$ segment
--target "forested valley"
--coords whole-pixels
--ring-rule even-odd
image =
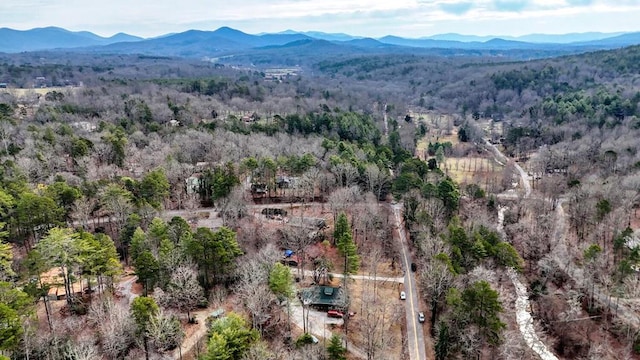
[[[427,359],[640,359],[640,243],[638,239],[640,196],[640,46],[627,48],[528,61],[496,57],[451,57],[375,54],[306,58],[295,68],[237,65],[232,57],[215,62],[166,57],[47,52],[0,55],[0,133],[0,359],[413,359],[411,327],[420,331]],[[406,312],[404,296],[413,280],[417,283],[417,314]],[[530,327],[521,324],[524,315],[532,316]]]

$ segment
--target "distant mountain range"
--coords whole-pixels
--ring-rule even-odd
[[[45,28],[36,28],[24,31],[5,28],[0,28],[0,52],[14,53],[16,52],[46,50],[60,48],[70,48],[105,45],[120,42],[130,42],[144,40],[142,38],[122,33],[119,33],[108,38],[102,37],[87,31],[75,32],[56,27],[47,27]]]
[[[192,30],[145,39],[122,33],[107,38],[88,32],[74,32],[54,27],[48,27],[22,31],[5,28],[0,29],[0,52],[10,53],[45,50],[57,50],[119,54],[140,54],[158,56],[172,56],[215,59],[224,58],[244,59],[249,62],[275,55],[279,51],[290,55],[288,62],[293,60],[302,52],[307,55],[327,56],[331,54],[380,53],[435,54],[449,56],[468,55],[511,56],[515,53],[518,58],[542,57],[604,49],[608,49],[640,44],[640,33],[600,33],[596,32],[556,35],[534,34],[517,37],[502,37],[443,34],[420,38],[406,38],[390,35],[375,39],[336,33],[286,31],[278,33],[249,34],[225,26],[214,31]]]
[[[616,33],[586,32],[586,33],[554,34],[530,34],[516,37],[508,36],[486,36],[464,35],[454,33],[440,34],[421,38],[424,39],[443,40],[447,41],[470,42],[485,42],[497,38],[522,42],[539,43],[548,43],[567,44],[577,42],[581,42],[599,40],[625,34],[620,32]]]

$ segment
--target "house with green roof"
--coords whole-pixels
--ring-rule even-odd
[[[341,287],[321,286],[313,286],[313,287],[302,289],[299,294],[300,299],[304,304],[320,310],[329,310],[331,309],[344,310],[347,305],[345,292]]]

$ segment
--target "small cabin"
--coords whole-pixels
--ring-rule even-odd
[[[323,286],[316,286],[300,290],[299,296],[302,302],[316,309],[323,310],[344,310],[346,307],[346,295],[343,289],[339,287]]]
[[[254,196],[257,195],[263,195],[267,193],[268,189],[267,185],[262,183],[255,183],[251,184],[251,191]]]

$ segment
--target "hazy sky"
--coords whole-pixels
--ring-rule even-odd
[[[274,32],[290,29],[301,31],[345,32],[354,35],[378,37],[389,34],[411,37],[418,37],[450,32],[478,35],[520,35],[534,33],[556,34],[561,33],[597,31],[602,32],[640,31],[640,0],[238,0],[234,1],[208,0],[0,0],[0,26],[23,30],[35,27],[58,26],[73,30],[87,30],[106,36],[121,32],[147,37],[190,29],[213,30],[221,26],[230,26],[249,33]]]

